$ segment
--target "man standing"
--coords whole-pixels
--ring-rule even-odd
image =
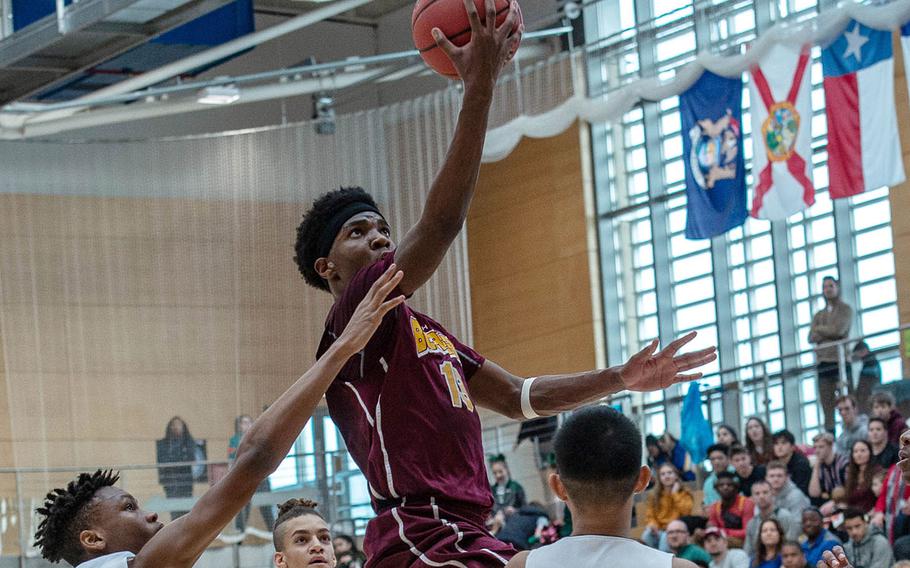
[[[700,566],[708,567],[711,561],[711,556],[702,548],[691,542],[691,536],[688,526],[681,520],[674,520],[667,527],[666,533],[667,537],[667,542],[673,555],[679,558],[691,561]]]
[[[834,410],[840,376],[838,346],[825,346],[824,344],[848,338],[853,316],[853,309],[840,299],[839,283],[833,276],[825,276],[822,285],[825,307],[814,315],[809,332],[809,342],[816,345],[816,352],[819,400],[824,414],[824,428],[833,433],[835,427]],[[850,377],[850,363],[846,362],[846,377]]]
[[[794,435],[788,430],[784,429],[777,432],[773,435],[773,445],[775,458],[785,465],[791,480],[807,497],[809,493],[809,485],[812,474],[812,468],[807,458],[803,455],[796,451]]]
[[[732,465],[739,479],[741,492],[748,497],[752,497],[752,487],[755,482],[765,480],[766,470],[763,465],[754,466],[751,455],[745,447],[735,444],[731,449],[730,455]]]
[[[802,545],[806,560],[811,566],[815,566],[822,557],[823,553],[828,550],[833,550],[833,547],[841,544],[840,540],[833,534],[825,528],[821,512],[815,508],[809,508],[802,512],[802,524],[803,532],[806,538]]]
[[[756,506],[755,514],[746,526],[746,536],[743,548],[748,551],[754,551],[759,534],[760,525],[764,521],[771,518],[776,519],[784,531],[786,540],[796,540],[801,532],[801,526],[798,517],[790,513],[787,509],[776,506],[775,500],[770,483],[764,480],[759,480],[752,485],[752,498]]]
[[[755,505],[751,499],[740,494],[737,476],[733,472],[721,471],[717,477],[717,489],[721,499],[709,507],[709,524],[715,527],[723,529],[734,547],[741,547],[746,535],[746,527],[754,515]]]
[[[813,445],[815,449],[816,462],[812,470],[812,475],[809,487],[809,496],[813,505],[820,506],[831,499],[831,491],[836,487],[844,486],[846,479],[846,470],[849,460],[845,454],[835,453],[833,435],[824,431],[813,438]]]
[[[843,422],[843,429],[836,442],[836,451],[845,456],[849,456],[854,442],[863,439],[867,437],[868,416],[860,412],[857,405],[857,400],[851,395],[845,395],[838,398],[836,403]]]
[[[705,530],[704,539],[704,543],[705,549],[711,557],[710,568],[749,568],[749,557],[742,549],[729,549],[728,542],[724,530],[716,527],[710,527]]]
[[[869,348],[868,344],[864,341],[860,341],[854,347],[851,360],[863,363],[862,364],[855,393],[859,410],[868,412],[870,409],[869,401],[873,389],[881,384],[882,373],[880,364],[875,355]]]
[[[771,487],[777,507],[788,510],[793,515],[795,519],[799,519],[804,509],[811,505],[807,496],[797,488],[795,484],[788,478],[786,465],[782,462],[778,461],[772,461],[767,466],[766,479]]]
[[[863,512],[856,509],[848,509],[844,514],[844,527],[850,538],[844,546],[846,557],[853,566],[865,568],[891,568],[893,561],[893,553],[887,539],[879,533],[870,531]]]
[[[715,488],[717,477],[720,472],[726,472],[734,470],[730,465],[729,448],[726,444],[717,443],[708,447],[707,454],[712,466],[712,473],[705,480],[703,486],[703,506],[708,507],[719,500],[720,496]]]

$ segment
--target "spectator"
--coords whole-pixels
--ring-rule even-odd
[[[651,434],[648,434],[645,440],[645,444],[647,452],[647,463],[651,470],[656,471],[664,463],[668,462],[669,460],[668,456],[664,453],[659,444],[657,437]]]
[[[746,423],[746,447],[749,451],[751,455],[753,464],[757,465],[764,465],[773,460],[773,440],[770,431],[767,426],[760,418],[753,416],[748,419]]]
[[[834,546],[842,544],[841,542],[834,534],[827,530],[824,526],[822,513],[817,508],[808,508],[802,512],[802,526],[803,532],[806,538],[802,545],[806,561],[812,566],[816,565],[826,550],[832,550]]]
[[[755,568],[779,568],[781,565],[781,550],[784,539],[784,534],[780,525],[776,519],[772,518],[761,522],[759,529],[759,537],[752,560],[752,566]]]
[[[751,554],[755,549],[758,540],[760,524],[764,521],[771,518],[776,519],[782,528],[787,540],[796,540],[800,534],[801,530],[800,518],[785,509],[776,506],[774,497],[770,484],[763,479],[754,483],[753,488],[753,500],[756,504],[755,515],[749,522],[746,529],[746,537],[743,548]]]
[[[781,552],[782,568],[814,568],[815,564],[809,564],[806,558],[802,547],[799,542],[789,540],[785,540],[781,548]]]
[[[167,424],[164,438],[157,441],[157,460],[159,464],[170,463],[195,462],[196,444],[184,420],[178,416],[174,416]],[[162,485],[167,498],[188,498],[193,496],[193,478],[192,465],[183,465],[159,467],[158,471],[159,483]],[[171,511],[172,521],[186,514],[187,510]]]
[[[871,410],[869,401],[873,390],[877,387],[881,385],[881,380],[882,374],[881,367],[874,353],[871,352],[868,345],[865,341],[860,341],[854,346],[851,359],[858,362],[861,361],[862,365],[859,375],[858,382],[855,393],[858,409],[862,412],[868,412]]]
[[[888,439],[887,423],[883,419],[876,417],[869,419],[868,432],[868,440],[872,450],[873,456],[872,461],[885,470],[898,461],[898,447],[891,443]]]
[[[359,550],[353,538],[346,534],[338,534],[333,539],[333,547],[336,559],[336,563],[335,568],[362,568],[366,562],[366,557],[364,553]]]
[[[667,527],[667,542],[672,553],[678,558],[684,559],[693,562],[697,565],[708,568],[712,559],[710,555],[703,549],[697,545],[691,542],[691,535],[688,525],[681,520],[673,520]]]
[[[510,471],[506,462],[505,457],[501,454],[493,456],[490,460],[491,470],[494,478],[494,482],[491,488],[494,498],[493,513],[503,512],[506,517],[525,504],[525,493],[523,487],[517,482],[511,479]]]
[[[708,513],[710,525],[723,529],[730,541],[731,546],[738,548],[742,547],[746,534],[746,527],[754,515],[755,505],[751,499],[740,494],[738,480],[733,472],[720,472],[717,479],[717,488],[721,499],[710,506]]]
[[[738,435],[735,429],[731,425],[723,424],[718,427],[716,437],[717,444],[718,443],[726,445],[728,448],[739,444]]]
[[[681,480],[686,481],[695,481],[695,469],[690,456],[686,450],[668,430],[663,435],[658,442],[661,448],[675,467],[679,473]]]
[[[777,506],[790,512],[795,518],[799,518],[802,511],[810,505],[808,497],[796,487],[796,486],[788,477],[786,465],[782,462],[778,461],[768,463],[766,474],[766,478],[774,494],[775,502]]]
[[[848,456],[853,444],[856,440],[867,438],[868,416],[861,413],[858,409],[856,399],[852,396],[846,395],[838,398],[836,403],[838,411],[841,416],[843,424],[843,432],[838,436],[836,444],[836,451],[844,456]]]
[[[718,473],[721,472],[735,471],[730,464],[729,453],[729,447],[721,443],[717,443],[708,447],[707,454],[712,467],[712,473],[705,480],[703,484],[703,506],[708,507],[720,499],[719,495],[715,488]]]
[[[883,484],[883,488],[877,499],[875,510],[871,523],[877,527],[882,528],[890,543],[894,544],[898,538],[910,533],[910,498],[910,486],[903,479],[901,471],[897,465],[892,465],[888,470]]]
[[[813,316],[809,334],[809,342],[816,345],[816,352],[818,383],[818,397],[824,413],[824,428],[832,433],[835,427],[834,410],[840,378],[838,346],[826,346],[825,344],[841,340],[848,337],[853,317],[853,309],[840,299],[839,282],[834,278],[826,275],[822,284],[825,307]],[[846,378],[851,376],[850,362],[845,362]]]
[[[785,464],[791,480],[807,497],[809,493],[809,485],[812,474],[812,468],[807,458],[796,450],[794,435],[788,430],[784,429],[776,432],[773,437],[775,458]]]
[[[844,486],[846,477],[846,469],[849,461],[846,455],[842,455],[834,451],[834,436],[826,431],[817,435],[813,439],[816,461],[812,471],[812,475],[809,487],[809,497],[813,505],[823,507],[829,512],[833,505],[831,501],[831,493],[835,488]]]
[[[704,540],[704,547],[706,551],[711,557],[709,568],[749,568],[749,557],[744,551],[736,548],[729,549],[728,541],[723,529],[715,527],[710,527],[705,531]]]
[[[807,562],[802,546],[799,542],[787,540],[782,545],[781,550],[782,568],[816,568],[816,565]],[[841,568],[847,568],[846,566]]]
[[[651,547],[667,551],[666,530],[670,522],[682,516],[691,514],[694,502],[694,498],[691,492],[683,486],[676,468],[670,462],[659,466],[656,487],[649,491],[645,511],[645,520],[646,528],[642,535],[642,540]]]
[[[253,424],[253,420],[251,416],[247,415],[240,415],[235,420],[234,427],[235,431],[228,444],[228,456],[229,466],[233,464],[237,451],[243,437]],[[271,506],[267,505],[258,507],[267,531],[271,531],[274,520],[274,514]],[[243,511],[235,518],[235,526],[240,532],[244,532],[251,510],[251,505],[247,504]],[[265,493],[270,492],[270,484],[267,476],[259,485],[256,490],[257,493]]]
[[[871,462],[872,451],[869,443],[864,440],[858,440],[854,445],[851,452],[851,459],[847,469],[845,488],[847,502],[850,507],[856,508],[866,513],[874,508],[876,501],[876,497],[872,489],[872,478],[879,469],[877,465]]]
[[[844,514],[844,526],[850,538],[844,546],[844,550],[847,558],[852,565],[858,568],[890,568],[893,562],[893,553],[887,539],[879,533],[871,531],[862,511],[855,509],[848,509]]]
[[[752,492],[752,485],[757,481],[765,479],[766,470],[763,465],[753,465],[751,454],[742,445],[734,445],[730,451],[732,465],[740,481],[741,492],[746,496],[751,498]]]
[[[505,523],[496,535],[498,539],[513,545],[517,550],[526,550],[530,548],[532,538],[537,537],[538,542],[542,533],[551,523],[544,506],[536,501],[515,509],[506,519]]]
[[[900,447],[900,436],[908,428],[905,419],[897,409],[895,399],[891,393],[885,392],[876,392],[871,396],[873,410],[873,414],[885,421],[888,433],[888,441],[895,446]]]
[[[523,568],[527,565],[542,568],[586,568],[601,567],[620,560],[638,568],[683,568],[692,564],[671,557],[668,553],[654,550],[627,538],[630,529],[634,495],[644,490],[650,476],[650,469],[642,466],[641,435],[633,422],[610,407],[592,406],[573,413],[557,432],[554,441],[557,470],[549,476],[548,483],[554,494],[567,503],[568,510],[572,511],[579,534],[569,535],[550,545],[541,547],[529,552],[520,552],[508,562],[508,568]],[[479,560],[470,564],[474,566],[481,565]]]

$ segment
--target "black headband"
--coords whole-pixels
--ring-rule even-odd
[[[317,240],[317,245],[316,249],[317,259],[328,256],[337,234],[345,223],[347,221],[357,214],[365,212],[373,212],[382,216],[378,209],[369,203],[362,201],[358,201],[349,204],[335,213],[325,225]]]

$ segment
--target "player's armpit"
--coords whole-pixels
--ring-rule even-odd
[[[691,561],[682,558],[674,557],[671,564],[672,568],[699,568],[696,564]]]
[[[470,394],[476,404],[505,416],[518,420],[524,419],[521,409],[520,402],[521,385],[524,379],[507,371],[492,361],[486,360],[476,372],[471,379],[469,388]]]

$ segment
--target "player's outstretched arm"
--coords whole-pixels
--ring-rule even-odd
[[[225,477],[202,496],[190,512],[162,528],[141,550],[132,563],[132,568],[190,568],[224,526],[232,520],[250,500],[261,481],[274,471],[285,457],[333,380],[349,358],[362,350],[379,325],[384,315],[404,301],[404,295],[385,300],[400,282],[403,276],[393,264],[373,285],[356,310],[344,331],[323,356],[258,418],[244,437],[237,453],[234,465]]]
[[[435,28],[434,35],[437,43],[450,59],[464,81],[464,96],[454,135],[444,162],[431,187],[420,220],[401,238],[394,258],[406,275],[400,289],[407,293],[413,293],[432,276],[465,221],[477,179],[494,87],[500,72],[520,39],[521,30],[516,28],[518,20],[518,8],[513,1],[506,20],[497,28],[494,1],[486,0],[485,22],[481,23],[473,0],[463,0],[471,27],[471,41],[463,47],[456,47]]]
[[[696,332],[692,332],[670,343],[658,353],[656,340],[621,366],[572,374],[540,376],[535,379],[529,390],[530,407],[539,415],[544,416],[570,410],[624,390],[643,392],[661,390],[674,384],[698,379],[702,376],[701,372],[691,372],[715,360],[717,356],[715,347],[680,355],[676,353],[696,336]],[[522,387],[526,379],[510,373],[488,359],[471,379],[470,393],[476,403],[506,416],[517,419],[524,419],[521,401]]]

